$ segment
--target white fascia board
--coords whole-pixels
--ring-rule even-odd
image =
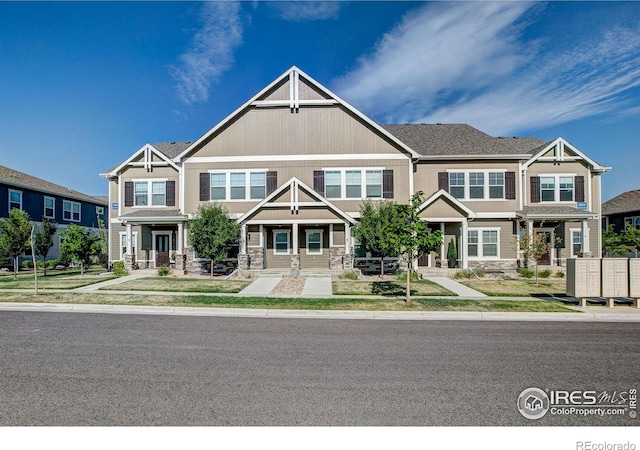
[[[452,161],[461,160],[498,160],[502,159],[515,160],[526,160],[530,157],[525,154],[505,154],[501,155],[423,155],[419,157],[419,161],[440,160],[454,160]]]
[[[515,219],[517,216],[515,212],[477,212],[475,218],[478,219]]]
[[[541,159],[543,155],[549,151],[553,147],[560,145],[564,147],[568,145],[575,154],[580,158],[586,162],[592,167],[592,171],[599,172],[605,172],[612,169],[609,167],[603,166],[591,159],[563,138],[559,137],[551,142],[535,155],[534,155],[523,165],[526,169],[536,161]]]
[[[301,161],[350,160],[403,160],[407,159],[405,155],[399,154],[373,154],[313,154],[265,155],[258,156],[250,155],[217,156],[213,157],[191,157],[184,161],[184,164],[207,163],[253,162],[273,162]],[[230,171],[239,170],[241,169],[228,169]],[[253,171],[259,169],[247,169]]]
[[[110,172],[104,174],[105,178],[110,177],[115,177],[127,166],[137,157],[142,153],[149,149],[168,164],[177,170],[179,170],[177,165],[163,154],[163,153],[159,151],[151,144],[147,143],[135,152],[127,159],[122,163]]]
[[[476,213],[467,207],[446,191],[442,189],[431,196],[426,200],[418,207],[418,211],[420,212],[433,203],[437,200],[443,197],[447,199],[457,207],[467,213],[469,218],[476,218]]]
[[[235,117],[255,102],[264,94],[293,73],[298,73],[320,90],[324,92],[341,104],[355,115],[370,125],[381,134],[392,141],[406,152],[413,158],[418,158],[419,154],[402,142],[379,125],[333,93],[331,91],[295,66],[293,66],[256,94],[207,132],[194,142],[173,160],[178,163],[200,145],[216,132],[223,127]],[[288,100],[283,106],[289,105]]]

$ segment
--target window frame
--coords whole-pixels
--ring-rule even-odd
[[[276,255],[290,255],[291,253],[291,230],[274,230],[273,233],[273,254]],[[279,234],[286,234],[287,238],[287,251],[285,252],[278,252],[277,245],[276,236]]]
[[[571,257],[576,257],[579,252],[582,252],[583,245],[582,230],[583,229],[577,228],[569,228],[571,243]],[[580,249],[577,253],[574,248],[576,244],[580,244]],[[575,239],[574,233],[577,233],[579,237],[579,241],[577,243]]]
[[[537,175],[540,180],[540,189],[539,193],[540,197],[540,203],[554,203],[567,204],[576,203],[576,180],[577,174],[560,173],[558,174],[549,174],[544,173]],[[554,180],[553,193],[553,200],[544,200],[543,191],[550,192],[552,188],[543,189],[544,182],[543,181],[545,178]],[[562,193],[570,190],[566,188],[561,188],[561,179],[571,178],[571,200],[561,200]]]
[[[384,200],[384,172],[385,168],[381,167],[329,167],[322,168],[324,180],[324,197],[330,200]],[[338,185],[335,183],[327,183],[327,173],[339,173],[340,183],[339,188],[340,196],[328,195],[328,187],[335,189]],[[347,173],[352,174],[359,173],[359,184],[347,183]],[[379,174],[379,183],[368,183],[368,173],[375,173]],[[359,186],[360,197],[348,196],[348,187],[353,189],[357,186]],[[367,196],[368,191],[372,187],[379,188],[380,196]]]
[[[158,179],[135,179],[131,180],[133,183],[133,208],[161,208],[166,207],[167,196],[166,189],[168,179],[164,178]],[[144,193],[146,197],[146,204],[138,204],[138,196],[142,197],[143,192],[138,193],[136,189],[138,185],[146,185],[146,189]],[[154,204],[154,196],[162,196],[163,200],[164,200],[162,204]],[[154,193],[153,189],[154,185],[162,184],[163,186],[160,193]]]
[[[44,196],[43,199],[43,217],[51,219],[55,219],[55,214],[56,198],[54,197],[48,196]],[[50,208],[47,207],[47,200],[52,200],[54,205]],[[52,211],[50,215],[46,214],[48,209]]]
[[[323,234],[324,234],[322,229],[306,229],[306,255],[323,255],[323,247],[324,239]],[[310,240],[309,241],[310,236],[315,234],[319,234],[320,238],[319,243],[319,251],[311,251],[309,246]]]
[[[500,245],[501,228],[497,227],[474,227],[472,228],[468,228],[467,233],[467,253],[469,260],[495,260],[500,259],[501,250]],[[484,232],[496,232],[496,242],[485,242]],[[496,255],[485,255],[485,245],[496,245]],[[473,244],[478,248],[475,256],[471,256],[469,249]],[[471,233],[477,233],[477,243],[471,243]]]
[[[63,215],[63,220],[70,222],[81,222],[82,218],[82,204],[74,201],[63,199],[62,203]],[[78,217],[76,220],[74,217],[76,213],[74,210],[74,206],[78,207],[77,215],[78,213]],[[69,212],[69,217],[67,218],[66,212]],[[66,207],[68,205],[70,207],[68,211]]]
[[[11,197],[12,193],[18,194],[20,198],[19,203],[18,209],[22,210],[23,208],[24,195],[22,191],[14,189],[8,189],[8,212],[10,213],[12,209],[13,209],[17,207],[12,207],[12,204],[17,203],[18,203],[11,200]]]
[[[630,216],[628,217],[624,217],[624,222],[623,220],[624,227],[623,231],[626,230],[628,222],[633,228],[638,229],[640,229],[640,216]]]
[[[507,169],[485,169],[481,170],[473,169],[447,169],[449,194],[458,200],[474,202],[477,201],[507,201],[506,196],[506,173],[510,171]],[[497,186],[501,187],[502,197],[492,197],[492,188],[496,188]],[[482,197],[471,197],[472,189],[478,190],[482,189]],[[501,181],[501,184],[491,184],[495,180],[497,175]],[[472,175],[476,182],[475,184],[471,185]],[[478,175],[482,180],[482,184],[478,184]],[[458,195],[462,191],[462,196]]]
[[[253,202],[260,201],[267,197],[267,174],[270,170],[261,168],[259,169],[247,169],[209,170],[209,202],[219,201],[232,202]],[[241,186],[240,184],[232,184],[232,175],[236,176],[241,174],[244,178],[244,198],[232,198],[232,194],[234,187],[237,191]],[[224,189],[224,197],[220,198],[215,198],[213,189],[217,189],[219,193]],[[213,185],[214,176],[225,181],[223,185]],[[254,195],[254,189],[261,189],[264,194],[259,197]],[[261,181],[265,181],[261,184],[255,183],[255,176],[258,175],[262,177]]]
[[[120,260],[124,260],[124,258],[126,251],[126,238],[127,234],[126,231],[124,232],[119,232],[120,238]],[[132,246],[133,254],[136,255],[136,259],[137,257],[137,243],[138,231],[132,231]],[[123,237],[125,240],[124,245],[122,245],[123,243]]]

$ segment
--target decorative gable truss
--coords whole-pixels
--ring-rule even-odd
[[[611,168],[600,164],[591,159],[580,151],[574,146],[561,137],[560,137],[545,145],[526,162],[522,165],[525,170],[537,161],[544,161],[556,163],[574,161],[584,161],[590,168],[593,172],[602,173],[611,170]]]
[[[150,144],[146,144],[135,152],[126,160],[103,175],[107,177],[116,177],[128,167],[143,167],[148,172],[152,172],[154,167],[172,167],[177,171],[179,171],[179,167],[170,159],[152,145]]]

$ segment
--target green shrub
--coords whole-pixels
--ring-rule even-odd
[[[32,261],[28,260],[24,260],[21,265],[22,265],[23,268],[28,269],[33,267],[33,265]]]
[[[534,271],[527,268],[521,268],[517,269],[517,271],[522,277],[527,278],[532,278],[535,274],[535,272]]]
[[[36,262],[36,266],[39,268],[44,268],[45,266],[45,265],[44,261],[39,260],[37,261]]]
[[[165,276],[169,275],[170,271],[169,267],[163,265],[157,269],[157,272],[158,276]]]
[[[559,278],[564,278],[565,274],[565,272],[561,271],[557,271],[556,273],[555,271],[554,277]]]
[[[358,273],[354,270],[350,271],[346,271],[342,273],[339,277],[340,279],[357,280],[359,279]]]
[[[54,268],[58,265],[59,261],[57,260],[50,260],[46,261],[46,267],[49,268]]]
[[[117,261],[113,263],[112,267],[112,271],[115,276],[119,277],[127,275],[128,272],[125,270],[124,263],[123,261]]]
[[[406,281],[406,271],[396,271],[395,274],[396,280],[401,281]],[[410,277],[410,281],[419,281],[421,277],[419,273],[412,271]]]
[[[538,276],[541,278],[549,278],[551,274],[551,270],[547,269],[543,270],[538,272]]]

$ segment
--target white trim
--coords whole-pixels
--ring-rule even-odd
[[[448,200],[456,207],[460,209],[468,215],[468,218],[476,218],[476,213],[474,212],[463,204],[457,199],[443,189],[441,189],[435,193],[422,203],[418,208],[418,213],[423,211],[437,200],[441,198],[444,198]],[[435,221],[435,218],[429,218],[430,221]],[[463,219],[455,219],[458,221]]]
[[[78,223],[82,221],[82,205],[80,202],[76,202],[69,200],[63,199],[62,202],[62,208],[63,212],[62,219],[65,221],[73,222],[77,222]],[[65,203],[67,203],[71,205],[70,213],[70,217],[69,219],[65,218]],[[77,220],[73,218],[74,213],[73,209],[73,205],[78,205],[78,218]]]
[[[20,205],[18,209],[22,210],[23,208],[23,202],[24,198],[23,191],[18,190],[14,189],[8,189],[8,198],[7,196],[8,202],[8,210],[9,214],[11,210],[11,202],[12,204],[11,197],[11,193],[16,193],[20,194]]]
[[[109,172],[101,175],[108,177],[112,177],[118,175],[119,177],[121,171],[131,163],[136,158],[141,154],[144,153],[145,157],[145,161],[142,166],[149,170],[155,163],[149,161],[149,156],[152,154],[156,154],[160,159],[164,161],[164,165],[168,164],[177,170],[179,170],[177,165],[154,147],[150,144],[147,143],[137,150],[131,156],[118,166]]]
[[[43,217],[45,217],[51,219],[55,219],[56,207],[56,199],[55,197],[47,196],[43,196]],[[46,203],[47,199],[53,200],[53,211],[52,215],[46,215],[46,212],[47,208]]]
[[[473,244],[477,246],[477,250],[478,256],[468,256],[468,260],[472,261],[485,260],[499,260],[501,252],[500,244],[501,234],[501,227],[468,227],[467,232],[477,231],[478,238],[478,242]],[[493,256],[484,256],[483,245],[485,245],[483,238],[483,231],[497,231],[496,247],[496,251],[497,255]],[[469,238],[467,233],[467,253],[470,245]]]
[[[298,224],[302,225],[309,224],[318,224],[344,223],[344,221],[340,221],[333,219],[288,219],[284,220],[276,219],[269,219],[267,220],[250,220],[246,221],[246,224],[251,225],[285,225]]]
[[[291,230],[287,229],[288,230],[273,230],[273,254],[276,255],[290,255],[291,253]],[[286,253],[282,252],[277,252],[276,243],[276,234],[279,233],[285,233],[287,236],[287,251]]]
[[[336,154],[326,153],[324,154],[298,154],[276,155],[252,155],[214,156],[208,157],[204,156],[198,157],[189,157],[184,160],[182,164],[211,163],[257,162],[270,162],[275,161],[279,162],[296,161],[330,161],[334,160],[338,161],[353,160],[403,160],[407,159],[406,155],[398,154],[378,154],[374,153],[360,154]]]
[[[257,100],[250,104],[252,106],[260,108],[268,108],[290,106],[291,104],[290,100]],[[309,99],[307,100],[298,100],[298,106],[328,106],[340,104],[336,100],[330,99]]]
[[[592,160],[582,153],[578,149],[563,138],[562,137],[558,137],[547,145],[535,155],[532,156],[524,165],[525,168],[527,168],[542,157],[546,153],[553,148],[557,146],[562,146],[562,153],[566,152],[565,151],[564,147],[567,146],[579,157],[586,162],[592,167],[594,171],[599,172],[605,172],[611,170],[611,167],[603,166]]]
[[[263,200],[267,195],[267,173],[270,169],[257,168],[259,169],[226,169],[222,170],[212,169],[207,170],[210,176],[209,181],[209,202],[255,202]],[[225,199],[211,199],[211,175],[219,175],[224,173],[225,177]],[[231,199],[231,174],[243,174],[245,177],[245,182],[244,186],[245,190],[245,197],[242,199]],[[264,186],[265,192],[265,197],[259,198],[251,198],[251,174],[264,174],[265,182]],[[262,185],[257,185],[254,187],[259,187]]]
[[[255,102],[267,93],[275,86],[293,74],[304,77],[308,83],[312,85],[317,89],[324,92],[326,96],[332,98],[368,125],[374,130],[385,137],[396,145],[402,151],[407,152],[411,158],[418,158],[419,154],[371,119],[337,96],[332,92],[295,66],[293,66],[278,77],[207,132],[194,142],[176,157],[174,161],[178,163],[199,147],[205,142],[214,134]],[[289,104],[290,109],[293,106]]]
[[[453,197],[458,200],[468,202],[490,202],[511,201],[506,198],[506,173],[511,171],[507,169],[446,169],[447,174],[456,173],[460,173],[464,174],[464,185],[462,186],[464,190],[464,198]],[[483,173],[483,198],[470,198],[470,192],[471,187],[470,183],[470,173]],[[490,198],[490,189],[491,187],[489,177],[490,173],[500,173],[503,177],[503,185],[502,183],[503,196],[498,198]],[[449,178],[449,192],[451,191],[450,176]]]
[[[313,229],[307,228],[306,230],[305,228],[306,238],[306,255],[323,255],[323,239],[324,241],[323,233],[324,229],[320,228],[317,228]],[[309,238],[310,234],[314,234],[315,233],[320,233],[320,251],[316,253],[317,252],[310,252],[309,249]]]
[[[516,212],[477,212],[475,218],[478,219],[513,219],[517,217]]]
[[[119,260],[124,260],[124,256],[125,256],[122,251],[123,247],[122,246],[122,238],[127,236],[127,232],[125,231],[120,231],[119,234],[119,244],[118,242],[119,256],[120,256]],[[132,242],[132,249],[138,250],[137,249],[138,240],[137,240],[139,233],[138,231],[132,231],[132,240],[135,240],[135,246],[133,245],[134,243]],[[135,253],[136,257],[136,262],[137,260],[138,254],[137,250]],[[126,252],[126,244],[125,246],[125,254]]]
[[[580,240],[581,240],[580,244],[581,250],[582,250],[584,243],[584,239],[582,235],[582,228],[571,228],[569,229],[570,239],[570,256],[572,257],[576,257],[576,255],[574,252],[574,245],[575,245],[573,233],[575,232],[579,232],[580,234]]]

